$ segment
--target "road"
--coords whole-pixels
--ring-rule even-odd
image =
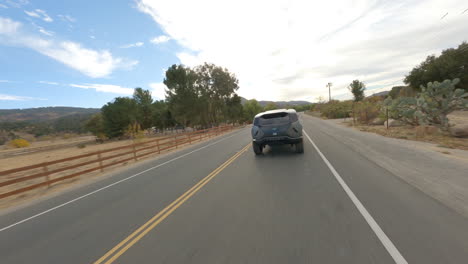
[[[305,154],[296,154],[286,145],[266,150],[264,155],[256,157],[250,147],[249,127],[116,173],[104,179],[0,216],[0,263],[273,263],[468,263],[468,219],[404,181],[321,130],[321,120],[302,116],[305,134]]]

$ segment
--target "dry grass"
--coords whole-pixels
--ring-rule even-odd
[[[132,144],[134,141],[130,140],[122,140],[120,141],[110,142],[102,144],[92,144],[82,148],[75,146],[67,147],[55,150],[50,150],[38,153],[33,153],[21,155],[13,157],[0,159],[0,170],[4,170],[16,168],[69,157]],[[8,208],[26,201],[35,199],[52,192],[65,189],[84,180],[91,180],[122,167],[159,155],[153,154],[142,158],[138,158],[138,161],[131,160],[105,168],[104,172],[96,171],[80,175],[76,177],[53,184],[50,186],[46,186],[8,197],[0,199],[0,209]],[[0,187],[0,193],[3,193],[42,182],[47,178],[44,177],[17,183],[8,186]],[[96,167],[98,163],[91,163],[91,164],[48,175],[50,176],[46,179],[52,179],[89,169]],[[49,171],[87,161],[97,160],[97,156],[93,155],[88,157],[47,166]],[[7,180],[42,172],[43,168],[14,173],[2,178],[2,180]],[[117,157],[103,161],[103,165],[133,157],[133,154]],[[117,154],[129,151],[129,148],[101,154],[103,158]],[[143,138],[135,141],[138,143],[156,139],[155,137],[150,138]],[[178,144],[178,150],[187,147],[191,144],[187,143]],[[138,155],[155,150],[153,149],[138,151]],[[176,149],[161,150],[161,154],[175,151]],[[201,140],[204,141],[213,137],[211,137]],[[198,142],[194,138],[194,143]],[[164,139],[161,143],[166,142]]]
[[[406,126],[402,127],[391,127],[387,129],[385,126],[377,126],[357,125],[353,127],[361,131],[376,133],[377,134],[388,137],[403,139],[427,142],[438,144],[439,147],[443,147],[453,149],[457,149],[468,150],[468,138],[456,138],[451,136],[447,133],[438,132],[430,133],[421,133],[417,127]],[[352,127],[352,124],[348,122],[347,125]],[[449,154],[448,152],[443,154]]]

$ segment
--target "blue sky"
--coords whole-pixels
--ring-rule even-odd
[[[96,85],[113,85],[125,88],[142,87],[146,89],[152,89],[149,85],[153,83],[161,83],[163,79],[163,70],[172,64],[180,62],[174,52],[184,49],[171,39],[164,41],[168,38],[151,17],[140,12],[133,1],[111,1],[41,1],[30,1],[24,4],[13,5],[7,1],[0,1],[0,17],[21,23],[19,34],[41,40],[51,40],[58,43],[52,45],[60,46],[60,42],[72,42],[83,48],[101,53],[108,50],[114,60],[122,60],[115,70],[106,70],[107,66],[95,65],[89,71],[73,66],[67,65],[55,58],[46,55],[26,45],[7,40],[3,37],[0,47],[0,94],[11,96],[19,100],[0,100],[0,108],[22,108],[42,106],[64,106],[99,107],[116,97],[128,95],[127,89],[118,93],[98,91],[94,88],[84,89],[71,85],[91,86]],[[72,57],[81,56],[85,51],[77,51]],[[151,42],[158,37],[164,42],[158,43]],[[154,98],[161,97],[162,93],[153,93]],[[90,59],[85,59],[82,63],[86,63]],[[44,10],[45,18],[42,12],[36,10]],[[47,31],[41,34],[41,29]],[[114,62],[109,64],[119,64]]]
[[[464,0],[341,0],[319,1],[295,0],[237,0],[233,1],[203,0],[102,0],[98,1],[0,0],[0,109],[57,106],[99,107],[118,96],[129,96],[135,86],[151,90],[155,99],[164,99],[163,71],[171,65],[180,63],[190,66],[211,62],[227,68],[238,76],[240,87],[238,93],[247,99],[272,100],[304,100],[315,101],[321,96],[328,97],[327,83],[332,81],[332,97],[340,99],[349,98],[348,83],[357,78],[367,85],[368,95],[401,84],[405,75],[428,55],[440,53],[443,49],[455,47],[468,38],[468,3]]]

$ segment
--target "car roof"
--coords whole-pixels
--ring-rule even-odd
[[[260,117],[266,114],[285,113],[283,112],[291,114],[292,113],[296,113],[296,110],[292,109],[274,109],[276,110],[271,110],[259,113],[255,116],[255,118]]]

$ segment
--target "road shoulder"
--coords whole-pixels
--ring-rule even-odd
[[[468,170],[468,162],[462,157],[468,156],[467,151],[457,150],[458,157],[454,157],[438,152],[432,144],[385,137],[375,134],[358,131],[341,125],[332,120],[324,120],[304,115],[305,122],[313,122],[315,126],[321,127],[317,131],[326,134],[335,140],[345,145],[381,167],[389,171],[403,180],[463,215],[468,218],[468,177],[465,175]]]

